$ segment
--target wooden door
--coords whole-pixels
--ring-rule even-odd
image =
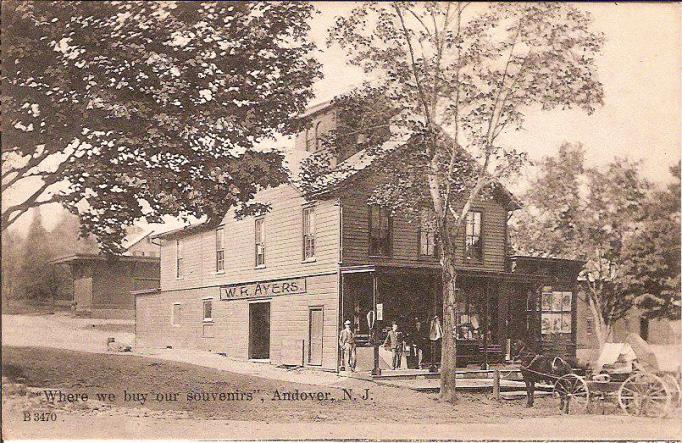
[[[249,358],[254,359],[266,359],[270,358],[270,303],[251,303],[249,306]]]
[[[311,308],[309,312],[309,341],[308,364],[313,365],[320,366],[322,365],[323,345],[323,308]]]

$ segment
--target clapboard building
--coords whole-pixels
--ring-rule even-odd
[[[344,320],[351,320],[359,339],[359,369],[368,369],[375,364],[368,340],[372,317],[379,328],[388,328],[394,319],[406,326],[417,317],[427,324],[436,316],[442,317],[440,269],[432,232],[428,227],[366,203],[373,184],[372,162],[359,152],[340,160],[348,173],[313,195],[305,195],[292,183],[259,192],[258,200],[271,206],[265,216],[236,220],[230,211],[218,225],[201,224],[158,235],[161,246],[161,291],[136,295],[136,338],[138,346],[201,349],[243,359],[268,360],[275,364],[303,365],[335,370],[339,368],[338,333]],[[565,355],[575,356],[575,319],[574,286],[581,263],[565,260],[511,256],[508,245],[507,220],[518,205],[509,193],[501,189],[493,199],[476,202],[472,208],[457,259],[461,290],[458,331],[460,362],[479,362],[482,346],[492,354],[506,355],[511,341],[517,338],[532,339]],[[295,149],[299,154],[320,149],[319,137],[335,125],[335,109],[327,104],[311,109],[312,127],[296,138]]]
[[[54,259],[51,264],[68,267],[71,280],[72,291],[69,301],[77,315],[96,318],[127,319],[134,318],[135,292],[159,289],[159,245],[152,241],[153,231],[143,231],[138,228],[139,232],[124,243],[125,250],[122,255],[110,255],[86,253],[78,253]]]

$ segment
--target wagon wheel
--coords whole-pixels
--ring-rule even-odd
[[[673,407],[677,407],[679,408],[682,404],[682,390],[680,386],[679,382],[676,377],[671,374],[667,373],[661,377],[667,386],[668,390],[671,394],[671,399]]]
[[[631,376],[622,383],[618,391],[618,401],[621,408],[629,415],[641,415],[653,417],[662,417],[668,414],[670,409],[672,397],[665,382],[659,377],[649,373],[641,372]]]
[[[567,374],[559,378],[558,378],[554,386],[554,395],[562,399],[566,399],[568,402],[568,413],[572,410],[579,413],[584,413],[588,410],[590,399],[590,394],[588,386],[583,377],[573,374]]]

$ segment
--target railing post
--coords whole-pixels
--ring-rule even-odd
[[[493,396],[496,401],[500,401],[500,372],[498,369],[494,369],[493,380]]]
[[[379,360],[379,343],[380,339],[379,330],[379,321],[377,318],[377,280],[375,272],[371,272],[372,279],[372,283],[373,307],[375,315],[374,318],[374,322],[372,334],[373,334],[373,351],[374,366],[371,372],[371,375],[376,376],[381,375],[381,372]]]

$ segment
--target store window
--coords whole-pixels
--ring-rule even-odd
[[[256,267],[261,267],[265,266],[265,231],[264,218],[259,218],[255,220],[255,256],[256,258],[255,263]]]
[[[466,227],[465,248],[466,258],[468,259],[481,261],[483,257],[483,251],[481,233],[482,211],[468,211],[466,219]]]
[[[216,247],[216,272],[220,272],[224,271],[224,261],[225,257],[224,252],[224,228],[220,227],[220,228],[216,229],[215,233]]]
[[[369,250],[369,255],[374,256],[389,256],[391,253],[391,235],[392,221],[389,213],[387,209],[376,206],[370,206],[370,212],[369,229],[370,233]]]
[[[572,304],[573,296],[572,292],[567,292],[553,291],[547,287],[543,289],[541,296],[541,333],[544,335],[549,334],[572,333]]]
[[[315,207],[307,207],[303,209],[303,260],[311,260],[315,258],[315,236],[316,224]]]
[[[203,301],[202,299],[203,309],[203,321],[207,322],[208,321],[212,321],[212,299],[204,299]]]
[[[435,226],[433,209],[428,208],[424,208],[421,213],[420,220],[419,238],[420,252],[421,256],[435,256]]]

